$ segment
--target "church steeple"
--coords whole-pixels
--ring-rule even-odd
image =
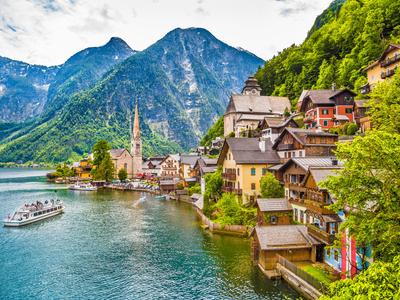
[[[140,128],[139,119],[139,115],[138,104],[136,101],[134,120],[131,139],[131,154],[133,158],[133,174],[137,174],[142,172],[142,145]]]

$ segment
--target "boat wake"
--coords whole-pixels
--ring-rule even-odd
[[[146,198],[146,196],[144,196],[134,202],[133,207],[135,208],[139,207],[141,203],[145,202]]]

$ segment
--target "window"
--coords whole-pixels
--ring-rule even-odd
[[[346,108],[345,110],[346,114],[351,114],[352,112],[352,108]]]
[[[270,223],[272,224],[276,224],[278,220],[278,218],[276,216],[272,215],[270,217]]]
[[[328,126],[328,120],[324,120],[323,122],[323,126],[326,126],[324,127]]]
[[[238,167],[237,172],[238,177],[240,174],[240,169]]]
[[[303,151],[300,150],[299,153],[299,157],[302,157],[303,155]]]
[[[333,109],[333,114],[336,114],[336,108]]]
[[[251,183],[251,189],[254,190],[256,189],[256,184],[255,183]]]
[[[338,262],[339,259],[339,255],[338,250],[335,249],[334,252],[334,260]]]
[[[291,158],[291,152],[288,152],[288,156],[286,157]]]
[[[266,175],[267,173],[267,168],[263,168],[262,171],[262,175]]]
[[[298,221],[298,210],[296,207],[294,210],[294,220],[297,221]]]
[[[290,178],[290,182],[292,183],[296,183],[297,181],[297,176],[295,175],[291,175]]]
[[[250,196],[249,198],[251,203],[253,203],[255,198],[254,196]]]
[[[302,223],[304,223],[304,212],[300,210],[300,220],[298,220]]]
[[[327,109],[323,109],[322,111],[322,115],[328,115],[329,114],[329,110]]]
[[[228,155],[228,160],[231,160],[231,154]]]
[[[328,248],[326,250],[326,254],[329,258],[331,255],[331,250],[332,249]]]
[[[256,169],[255,168],[251,168],[251,176],[255,176],[256,174]]]

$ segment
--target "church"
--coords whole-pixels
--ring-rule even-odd
[[[125,169],[128,174],[128,178],[131,179],[142,173],[142,142],[140,129],[139,118],[138,106],[136,103],[135,111],[133,128],[131,128],[131,136],[130,151],[124,148],[118,149],[114,149],[110,150],[111,158],[113,162],[115,171],[115,178],[118,178],[118,173],[121,169]]]

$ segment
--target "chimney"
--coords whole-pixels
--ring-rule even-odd
[[[336,157],[331,157],[332,166],[337,166],[338,165],[338,161]]]
[[[332,91],[335,91],[336,89],[336,84],[334,81],[332,84]]]
[[[266,139],[264,138],[260,138],[259,141],[259,147],[261,152],[265,152],[266,150]]]

